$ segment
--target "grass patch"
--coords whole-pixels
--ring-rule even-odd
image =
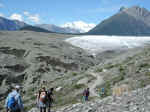
[[[146,81],[142,80],[140,82],[140,88],[142,88],[146,86],[145,82]]]
[[[120,66],[119,69],[120,72],[124,72],[125,70],[126,69],[122,66]]]
[[[72,87],[75,89],[81,89],[85,87],[85,85],[83,84],[77,84]]]
[[[112,69],[112,68],[120,66],[120,64],[107,64],[109,65],[105,66],[105,69]]]
[[[37,97],[34,95],[30,97],[30,100],[33,100],[31,101],[36,100]]]
[[[103,69],[102,68],[98,68],[94,71],[97,72],[103,72]]]
[[[148,63],[144,63],[139,66],[139,67],[143,68],[148,67],[150,67],[150,65]]]
[[[27,94],[28,96],[32,96],[34,93],[34,88],[30,87],[32,88],[28,89]]]
[[[124,76],[126,74],[122,73],[118,76],[116,77],[115,77],[111,80],[113,84],[114,85],[119,82],[125,79]]]
[[[111,69],[116,66],[113,65],[111,64],[109,65],[108,65],[104,68],[109,69]]]
[[[149,77],[150,77],[150,72],[146,72],[145,75]]]
[[[79,74],[75,72],[72,73],[73,76],[77,76]]]

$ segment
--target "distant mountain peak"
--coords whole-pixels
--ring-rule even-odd
[[[144,35],[142,36],[150,35],[150,13],[147,9],[139,7],[140,6],[134,6],[129,8],[121,7],[119,12],[111,17],[103,21],[94,28],[88,32],[88,34],[105,35],[130,35],[135,36],[140,35],[138,36]]]
[[[147,9],[139,7],[140,6],[134,6],[132,7],[127,9],[126,12],[127,13],[132,16],[137,17],[138,16],[145,17],[150,15],[150,13]]]

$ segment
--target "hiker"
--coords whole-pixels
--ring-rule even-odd
[[[8,98],[7,96],[5,104],[6,110],[8,112],[22,112],[23,110],[23,103],[19,92],[20,88],[20,86],[18,85],[16,85],[12,92],[8,94]]]
[[[85,101],[86,91],[86,89],[84,89],[83,94],[83,101]]]
[[[105,89],[103,88],[101,88],[100,93],[100,97],[104,97],[105,93]]]
[[[83,95],[84,101],[88,101],[88,98],[90,94],[89,89],[90,88],[88,88],[84,90]]]
[[[51,110],[52,102],[53,104],[54,100],[53,94],[54,88],[52,88],[48,91],[47,96],[48,100],[47,98],[48,102],[47,100],[48,109],[48,112],[52,111]]]
[[[37,96],[37,101],[39,109],[40,107],[40,112],[46,112],[46,108],[47,98],[47,92],[44,86],[39,92]]]
[[[87,88],[86,92],[86,96],[85,99],[86,97],[85,101],[88,101],[88,98],[90,94],[89,88]]]

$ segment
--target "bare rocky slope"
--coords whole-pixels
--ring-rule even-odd
[[[59,106],[70,103],[77,102],[75,96],[80,93],[80,91],[86,86],[83,84],[76,84],[76,82],[82,78],[87,76],[88,80],[92,80],[94,76],[87,74],[83,74],[87,69],[92,66],[99,63],[98,59],[94,59],[92,55],[86,52],[80,48],[75,47],[65,42],[64,40],[69,37],[74,35],[61,35],[53,33],[45,33],[26,31],[16,31],[10,32],[4,31],[6,32],[0,32],[0,81],[1,79],[0,86],[0,101],[3,101],[0,104],[0,110],[3,109],[4,100],[8,93],[15,84],[18,84],[22,86],[22,95],[24,96],[23,100],[25,104],[25,109],[27,110],[34,106],[35,106],[35,100],[36,96],[34,94],[38,91],[41,86],[45,86],[48,89],[52,87],[57,88],[63,88],[63,91],[55,93],[60,97],[57,102],[58,102],[57,106]],[[71,97],[65,100],[69,96]]]
[[[70,111],[71,112],[82,112],[89,111],[91,112],[97,109],[106,108],[106,110],[108,106],[105,101],[109,103],[115,107],[112,103],[111,98],[112,92],[112,88],[116,85],[120,85],[125,84],[129,85],[131,90],[135,90],[139,88],[142,88],[150,84],[150,70],[149,72],[150,64],[150,48],[149,43],[145,46],[128,50],[118,51],[107,51],[100,53],[95,56],[92,55],[80,48],[73,46],[66,42],[64,40],[75,35],[66,35],[51,33],[45,33],[26,31],[16,31],[12,32],[0,32],[0,93],[0,111],[4,112],[4,100],[13,85],[18,84],[22,86],[22,90],[21,93],[23,97],[24,107],[25,105],[25,111],[31,110],[32,108],[37,107],[35,101],[36,97],[35,95],[41,86],[44,86],[48,89],[53,87],[57,90],[60,88],[60,91],[56,91],[55,92],[55,101],[53,110],[59,110],[59,108],[63,108],[60,112]],[[86,104],[80,104],[82,101],[81,95],[83,90],[86,87],[91,87],[93,92],[90,97],[90,102]],[[104,96],[106,99],[101,100],[98,96],[99,93],[98,90],[103,87],[104,87],[106,91]],[[101,83],[97,82],[101,78]],[[139,101],[141,97],[136,97]],[[132,101],[136,103],[133,104],[137,104],[136,100]],[[72,104],[78,104],[73,106]],[[90,107],[93,110],[89,110]],[[120,109],[120,106],[117,108]],[[128,100],[132,100],[131,98]],[[93,105],[93,107],[90,106]]]
[[[92,84],[90,87],[95,86],[97,79],[95,78],[98,78],[97,75],[103,79],[102,83],[96,83],[99,84],[95,88],[95,94],[97,94],[97,96],[96,96],[92,94],[91,93],[90,101],[88,102],[82,102],[82,100],[78,103],[76,103],[72,105],[65,106],[59,109],[54,107],[53,111],[60,112],[149,112],[150,110],[149,106],[150,104],[150,77],[149,72],[150,74],[150,69],[149,62],[150,58],[149,49],[150,51],[149,45],[144,48],[138,48],[130,50],[127,52],[115,57],[116,58],[111,58],[106,60],[100,64],[90,68],[87,72],[88,73],[93,73],[97,74],[92,82],[93,86]],[[115,87],[119,87],[122,85],[126,85],[130,88],[128,92],[124,92],[119,96],[115,98],[112,94],[113,88]],[[105,88],[105,95],[102,97],[98,96],[99,95],[99,91],[101,87]],[[37,108],[33,108],[28,112],[38,112]],[[82,81],[84,82],[82,83],[88,83],[86,82]]]

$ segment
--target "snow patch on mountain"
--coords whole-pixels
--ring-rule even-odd
[[[92,23],[88,23],[81,21],[76,21],[72,22],[68,22],[60,26],[63,28],[69,28],[78,30],[80,33],[84,33],[87,32],[96,26],[96,25]]]

